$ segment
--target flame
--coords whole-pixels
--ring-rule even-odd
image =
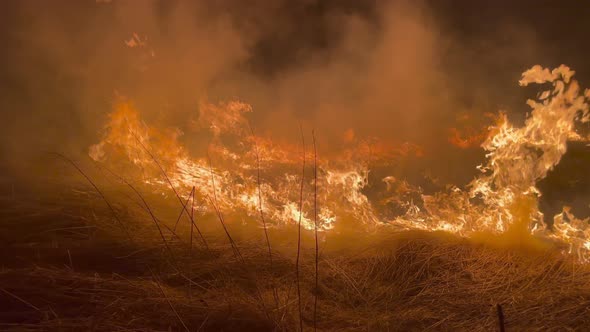
[[[457,189],[451,194],[427,199],[434,224],[457,226],[461,233],[467,234],[479,231],[530,233],[542,235],[559,240],[570,245],[570,252],[575,252],[580,259],[587,261],[590,246],[587,229],[588,225],[587,220],[580,220],[571,215],[566,219],[568,209],[556,217],[552,229],[543,223],[543,217],[537,206],[537,200],[541,194],[535,184],[545,177],[550,170],[557,165],[566,151],[568,140],[580,140],[584,139],[575,131],[575,123],[588,121],[588,100],[590,93],[587,89],[581,96],[578,83],[572,79],[574,71],[563,65],[551,71],[540,66],[535,66],[523,73],[520,85],[525,86],[533,83],[540,84],[551,84],[553,88],[542,92],[536,100],[528,100],[527,103],[532,110],[523,127],[515,127],[510,123],[506,114],[500,113],[496,125],[491,127],[489,135],[482,145],[486,153],[487,163],[478,167],[483,173],[469,185],[468,191]],[[480,204],[473,203],[474,199],[482,200]]]
[[[489,126],[480,124],[474,124],[471,116],[467,114],[460,114],[457,118],[460,127],[453,127],[449,128],[448,142],[457,147],[463,149],[467,149],[476,147],[480,147],[489,135]],[[493,119],[497,117],[490,113],[484,113],[485,117],[489,119]]]
[[[587,219],[578,219],[566,209],[555,217],[552,228],[544,224],[537,202],[541,194],[536,185],[560,161],[566,150],[568,140],[584,140],[575,130],[576,123],[589,121],[588,103],[590,93],[587,89],[582,95],[578,83],[572,79],[574,72],[564,65],[552,70],[536,66],[524,72],[519,83],[522,87],[533,83],[552,86],[527,103],[531,110],[523,126],[515,127],[504,113],[499,113],[493,126],[465,135],[453,128],[450,142],[464,149],[478,143],[486,152],[486,163],[477,167],[482,173],[464,188],[452,187],[432,195],[423,195],[421,189],[404,180],[389,175],[382,180],[387,188],[381,196],[387,198],[372,202],[367,195],[371,165],[409,155],[423,156],[422,147],[410,143],[390,144],[379,140],[358,138],[352,128],[344,133],[345,150],[328,158],[318,157],[317,198],[320,204],[318,226],[321,231],[331,230],[344,218],[358,221],[359,225],[409,228],[433,231],[440,230],[467,236],[482,232],[546,237],[568,244],[570,251],[585,261],[590,258],[590,232]],[[187,193],[193,187],[203,210],[211,212],[211,197],[215,197],[219,208],[243,213],[255,219],[261,208],[273,227],[301,222],[306,229],[314,229],[313,178],[302,179],[305,193],[300,211],[298,187],[302,181],[300,171],[303,153],[300,146],[276,142],[270,138],[253,135],[246,117],[254,109],[240,100],[213,104],[201,101],[198,119],[192,123],[193,130],[207,130],[212,137],[208,158],[192,156],[181,144],[182,131],[150,127],[142,121],[136,108],[128,100],[119,100],[110,116],[103,140],[90,148],[89,156],[98,161],[121,160],[120,155],[142,169],[143,181],[158,190],[165,191],[165,182],[153,159],[166,171],[172,185]],[[384,219],[381,212],[391,201],[407,209],[404,214],[391,219]],[[262,175],[260,184],[257,179],[258,170]]]
[[[123,156],[142,169],[144,182],[164,192],[167,184],[155,162],[162,167],[173,186],[186,193],[194,186],[198,198],[203,202],[202,208],[211,212],[212,207],[206,205],[215,198],[216,208],[234,211],[242,211],[253,217],[258,215],[260,207],[278,225],[298,222],[301,213],[302,225],[307,229],[315,229],[314,220],[310,217],[313,204],[308,194],[303,200],[304,211],[299,211],[299,198],[296,191],[291,190],[301,181],[295,168],[277,174],[274,169],[300,165],[301,160],[295,156],[301,155],[300,148],[290,145],[276,145],[269,139],[247,134],[247,122],[243,115],[251,110],[249,105],[239,102],[222,103],[217,105],[203,104],[198,122],[200,127],[210,131],[214,139],[209,150],[210,157],[223,166],[232,165],[230,169],[210,167],[208,158],[193,158],[179,143],[181,132],[169,129],[165,130],[148,126],[139,118],[139,113],[132,103],[126,100],[119,100],[110,114],[105,136],[101,142],[90,147],[89,155],[95,160],[103,162]],[[321,231],[331,229],[336,221],[335,209],[346,210],[353,215],[359,210],[362,214],[359,218],[365,220],[370,205],[367,199],[360,191],[366,183],[367,172],[357,171],[358,166],[342,164],[328,169],[320,158],[319,172],[328,176],[318,179],[318,187],[322,188],[321,198],[327,201],[336,201],[338,197],[343,197],[350,207],[342,209],[336,204],[329,203],[323,204],[318,212],[318,226]],[[232,135],[239,143],[235,149],[222,145],[219,135]],[[256,174],[258,167],[271,173],[260,185],[261,195],[259,200]],[[311,192],[313,179],[305,179],[306,192]]]

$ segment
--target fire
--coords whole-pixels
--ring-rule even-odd
[[[565,153],[567,140],[584,140],[575,130],[576,123],[589,121],[588,102],[590,93],[587,89],[582,95],[578,83],[572,79],[574,71],[563,65],[553,70],[535,66],[523,73],[520,85],[538,84],[551,85],[551,89],[542,92],[537,99],[527,101],[531,111],[522,127],[515,127],[504,113],[500,113],[495,124],[482,131],[470,131],[466,137],[457,129],[452,130],[451,143],[465,149],[478,143],[486,152],[486,163],[477,167],[482,173],[465,188],[452,187],[432,195],[423,195],[420,188],[390,175],[381,180],[386,184],[385,200],[373,202],[367,196],[371,166],[378,162],[411,154],[418,157],[423,155],[422,147],[409,143],[391,145],[372,139],[359,139],[352,128],[343,135],[348,147],[339,155],[318,159],[317,198],[320,204],[318,226],[321,231],[331,230],[344,218],[355,220],[361,225],[420,229],[432,231],[440,230],[468,236],[477,232],[505,233],[509,231],[548,237],[568,244],[571,251],[586,261],[590,248],[590,231],[587,220],[579,220],[567,210],[556,217],[552,228],[546,225],[536,203],[541,193],[535,186],[560,160]],[[194,130],[207,130],[212,138],[207,157],[193,157],[181,144],[182,131],[158,128],[145,124],[131,101],[119,100],[111,114],[103,140],[90,148],[90,156],[97,161],[117,160],[117,156],[123,156],[142,169],[144,182],[154,186],[154,190],[164,190],[166,184],[155,162],[165,170],[173,186],[186,193],[195,188],[195,196],[205,210],[212,212],[211,198],[215,197],[219,209],[241,211],[254,219],[262,208],[272,227],[301,222],[306,229],[314,229],[313,177],[303,178],[305,196],[300,197],[297,189],[302,181],[300,171],[303,153],[300,146],[277,143],[270,138],[254,135],[246,116],[254,110],[241,100],[213,104],[201,101],[198,119],[192,123]],[[390,201],[401,201],[407,209],[406,213],[391,220],[383,219],[379,211]],[[421,202],[414,201],[408,193],[421,194]],[[258,183],[257,172],[263,175]],[[300,198],[303,208],[300,212]]]
[[[156,163],[162,167],[173,186],[186,193],[193,187],[204,208],[212,212],[209,204],[214,198],[218,209],[234,211],[242,211],[253,217],[258,215],[260,209],[278,225],[296,223],[301,213],[302,226],[308,229],[314,229],[314,220],[310,217],[313,204],[308,196],[304,197],[304,211],[299,211],[299,198],[293,190],[301,180],[294,168],[277,175],[276,169],[284,169],[300,163],[301,149],[290,145],[278,146],[269,139],[248,134],[248,124],[243,114],[251,111],[250,105],[239,102],[222,103],[217,105],[203,104],[198,123],[211,132],[213,139],[208,158],[193,158],[179,143],[180,132],[173,130],[164,130],[146,125],[139,117],[139,113],[130,101],[119,100],[109,118],[104,139],[90,148],[90,156],[97,161],[105,161],[118,156],[124,156],[144,172],[144,183],[152,185],[158,190],[165,191],[166,184]],[[365,214],[370,205],[367,199],[359,192],[366,183],[366,174],[355,174],[356,166],[343,163],[334,168],[320,167],[320,171],[329,176],[319,179],[318,187],[323,188],[320,198],[335,201],[337,196],[342,196],[351,206],[345,209],[354,215],[357,210]],[[337,204],[323,204],[318,212],[318,226],[321,231],[331,229],[336,221],[334,210],[340,209]],[[260,185],[261,198],[258,195],[258,186],[255,174],[259,168],[268,174]],[[221,134],[233,136],[235,141],[232,147],[222,145],[220,138]],[[211,160],[225,167],[233,165],[231,169],[217,168],[210,165]],[[309,192],[314,179],[306,179],[304,184]],[[355,185],[352,190],[347,187],[351,184]],[[260,165],[256,162],[259,154]]]

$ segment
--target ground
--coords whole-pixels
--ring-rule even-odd
[[[196,233],[191,251],[188,219],[182,218],[174,236],[172,232],[179,210],[163,213],[157,195],[146,195],[162,229],[161,236],[154,222],[139,204],[124,203],[122,189],[102,189],[113,209],[108,208],[103,198],[85,182],[66,182],[26,190],[19,187],[4,192],[0,202],[0,242],[4,250],[0,263],[0,331],[297,331],[300,325],[295,263],[297,247],[296,227],[270,229],[272,267],[262,229],[234,221],[238,216],[227,215],[225,219],[234,243],[233,248],[215,218],[199,220],[208,248]],[[302,322],[304,330],[313,330],[314,298],[318,299],[315,323],[319,331],[392,331],[435,330],[494,331],[500,328],[498,306],[502,307],[506,331],[529,330],[559,331],[582,330],[590,324],[590,267],[552,247],[494,246],[494,240],[479,242],[446,234],[394,230],[386,227],[375,231],[335,231],[321,237],[318,288],[315,288],[315,254],[312,234],[304,233],[301,255],[300,282]],[[121,228],[121,223],[130,232],[128,237]]]

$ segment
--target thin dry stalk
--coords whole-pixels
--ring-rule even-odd
[[[208,244],[203,234],[200,229],[197,225],[194,218],[194,207],[195,191],[195,187],[193,186],[189,196],[184,204],[182,209],[177,219],[173,230],[170,230],[174,233],[181,218],[183,214],[187,214],[190,223],[191,231],[191,244],[192,242],[192,236],[193,228],[196,229],[203,244],[203,245],[207,251],[210,251]],[[189,200],[192,200],[192,208],[193,210],[189,213],[187,210]]]
[[[121,228],[132,243],[135,241],[123,223],[119,218],[114,209],[106,197],[102,192],[96,185],[74,161],[64,155],[59,153],[55,153],[55,154],[69,163],[90,183],[95,190],[101,197],[108,207],[112,214],[114,219],[115,219]]]
[[[74,270],[73,263],[70,251],[69,249],[67,250],[69,262],[70,264],[70,269],[73,271]]]
[[[194,226],[192,222],[190,225],[190,248],[189,252],[190,258],[191,264],[193,260],[193,240]],[[191,220],[194,220],[194,200],[195,188],[194,186],[192,187],[191,196],[192,197],[191,204]],[[193,283],[189,282],[189,299],[192,300],[192,284]],[[190,272],[192,276],[192,264],[190,265],[191,269]]]
[[[0,291],[10,296],[28,306],[33,309],[39,312],[41,312],[41,309],[40,309],[34,305],[18,296],[8,291],[3,288],[0,288]]]
[[[237,245],[231,236],[228,229],[226,225],[222,214],[218,206],[214,174],[212,166],[212,162],[209,153],[207,153],[211,176],[213,193],[213,200],[209,199],[213,206],[224,231],[228,239],[233,250],[234,254],[245,267],[246,263],[245,260],[239,250]],[[266,305],[259,288],[256,286],[256,293],[259,300],[263,308],[265,314],[267,318],[270,318]],[[258,279],[255,275],[256,281]],[[256,271],[253,272],[256,274]]]
[[[272,290],[275,303],[277,313],[279,309],[279,301],[277,289],[275,285],[274,278],[274,272],[272,252],[266,221],[263,210],[262,192],[261,185],[260,158],[258,146],[254,134],[253,129],[248,122],[248,126],[250,127],[251,134],[254,144],[257,166],[257,179],[259,211],[261,220],[263,225],[264,232],[267,248],[268,249],[269,265]]]
[[[133,132],[132,134],[140,145],[148,154],[161,171],[167,182],[182,206],[183,210],[190,219],[190,214],[187,208],[183,203],[182,199],[172,183],[165,170],[164,169],[155,157],[139,139]],[[208,246],[198,227],[191,218],[191,221],[194,225],[200,235],[203,242],[206,248],[208,249]]]
[[[191,229],[191,244],[192,242],[193,227],[197,231],[205,249],[210,252],[209,246],[200,229],[197,225],[194,218],[194,202],[196,191],[195,187],[193,186],[191,191],[178,217],[175,225],[174,230],[170,230],[174,233],[176,226],[187,209],[189,201],[193,202],[192,203],[192,209],[190,213],[186,212],[187,213]]]
[[[303,211],[303,190],[305,174],[305,141],[303,131],[300,123],[300,131],[302,143],[302,155],[303,159],[302,164],[302,174],[300,188],[299,214],[298,225],[297,253],[296,258],[296,279],[297,289],[298,303],[299,323],[300,331],[303,331],[302,307],[301,300],[300,277],[300,262],[301,240],[301,224]]]
[[[158,230],[162,241],[166,249],[170,256],[169,262],[174,269],[178,271],[179,275],[188,281],[191,285],[194,283],[189,277],[185,276],[177,265],[176,258],[163,233],[158,220],[151,208],[141,193],[129,182],[124,178],[118,175],[107,168],[103,168],[131,188],[140,199],[144,205],[146,210],[150,215]],[[194,225],[194,221],[192,218],[191,220]],[[173,231],[169,229],[175,235],[176,235]],[[206,246],[207,250],[210,249]]]
[[[129,231],[125,228],[123,223],[106,197],[98,187],[74,161],[63,155],[57,152],[56,155],[67,161],[88,181],[104,201],[107,205],[113,216],[128,237],[130,242],[133,243],[135,242]],[[151,210],[151,209],[139,191],[130,183],[126,179],[120,178],[122,180],[137,194],[144,204],[156,226],[158,230],[166,248],[170,254],[172,260],[171,264],[173,268],[179,272],[179,274],[185,278],[176,265],[173,253],[168,244],[161,229],[157,219]],[[150,269],[149,265],[146,266]]]
[[[227,237],[229,241],[233,251],[236,257],[239,258],[242,263],[246,263],[245,262],[236,244],[228,230],[226,225],[222,214],[219,208],[218,203],[216,191],[215,180],[211,159],[208,152],[207,156],[209,164],[212,185],[213,195],[213,200],[209,199],[213,206],[217,216]]]
[[[318,218],[317,205],[317,153],[315,135],[314,131],[312,129],[312,134],[314,154],[314,225],[315,247],[315,281],[314,304],[313,321],[314,331],[318,330],[317,329],[317,311],[318,295],[319,265],[319,253],[318,230],[318,223],[317,216]]]
[[[185,211],[185,208],[189,202],[192,194],[193,194],[194,186],[189,193],[189,195],[186,200],[183,204],[183,207],[180,212],[175,223],[173,230],[176,231],[177,227],[178,224],[181,218]],[[189,217],[190,219],[190,216]]]
[[[153,280],[154,280],[165,299],[177,318],[183,327],[184,327],[185,331],[190,332],[190,330],[184,322],[183,320],[178,313],[165,293],[160,283],[154,274],[151,268],[149,268],[152,275]]]
[[[160,235],[161,239],[173,262],[176,261],[173,253],[164,234],[160,225],[159,221],[151,209],[151,208],[141,193],[128,181],[124,178],[118,175],[106,168],[105,168],[108,172],[115,176],[124,183],[139,197],[143,204],[147,212],[148,212],[152,219]],[[177,235],[174,232],[172,233]]]

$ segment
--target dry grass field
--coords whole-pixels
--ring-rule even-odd
[[[0,273],[0,329],[11,331],[295,331],[300,327],[295,268],[296,228],[270,229],[274,262],[271,268],[262,229],[233,220],[240,216],[226,216],[228,230],[236,244],[232,247],[214,218],[199,220],[207,248],[195,234],[191,250],[190,227],[182,224],[172,233],[178,209],[158,217],[162,235],[143,209],[114,189],[103,192],[110,199],[113,210],[108,209],[103,199],[86,182],[23,189],[7,186],[0,201],[0,242],[2,246]],[[313,330],[314,297],[318,298],[316,328],[321,331],[386,331],[441,330],[489,331],[500,330],[498,306],[502,309],[506,331],[541,330],[547,331],[582,330],[590,324],[590,268],[558,252],[555,248],[531,249],[520,247],[499,247],[445,234],[383,229],[372,233],[351,230],[326,234],[320,243],[319,286],[315,289],[313,237],[307,234],[303,236],[300,275],[302,323],[305,330]],[[132,237],[126,236],[113,216],[113,211]],[[166,211],[167,207],[153,205],[153,211]],[[146,201],[156,201],[157,197],[146,197]]]

